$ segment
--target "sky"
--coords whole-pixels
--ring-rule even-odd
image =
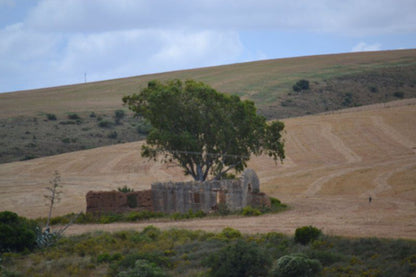
[[[416,48],[416,0],[219,0],[0,0],[0,92],[7,92],[97,81],[154,73],[268,59],[339,53]]]

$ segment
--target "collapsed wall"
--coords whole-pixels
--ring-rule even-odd
[[[217,209],[223,205],[232,211],[240,210],[247,206],[258,207],[270,207],[270,201],[266,194],[260,192],[259,180],[254,170],[246,169],[240,179],[224,180],[216,180],[201,182],[153,183],[150,190],[125,193],[116,191],[106,192],[88,192],[87,197],[87,213],[97,214],[112,213],[121,213],[133,211],[143,211],[143,210],[167,213],[185,213],[191,210],[195,212],[198,211],[209,212]]]
[[[91,213],[96,215],[114,213],[122,213],[134,211],[142,211],[144,210],[153,211],[152,200],[152,195],[150,190],[142,190],[144,191],[130,192],[125,193],[117,191],[97,191],[99,192],[90,191],[87,193],[86,198],[87,205],[86,212]]]

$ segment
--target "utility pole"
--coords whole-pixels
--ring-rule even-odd
[[[84,76],[84,83],[88,82],[87,81],[87,74],[85,71]]]

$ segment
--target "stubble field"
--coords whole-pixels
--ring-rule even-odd
[[[267,157],[253,157],[248,167],[255,169],[260,178],[261,190],[289,205],[290,209],[284,212],[257,217],[232,217],[182,221],[151,221],[139,223],[121,223],[102,225],[74,225],[66,231],[68,235],[97,230],[114,231],[124,229],[141,229],[150,224],[163,229],[173,227],[218,231],[228,226],[246,233],[268,232],[273,231],[292,234],[297,227],[311,225],[321,228],[327,234],[357,237],[383,237],[416,239],[416,119],[416,99],[388,103],[340,111],[335,113],[286,119],[286,159],[283,165],[275,163]],[[48,215],[46,201],[43,196],[54,171],[58,170],[62,179],[63,191],[62,200],[55,206],[54,215],[85,211],[86,206],[85,195],[89,190],[112,190],[126,185],[137,190],[148,189],[154,181],[177,181],[186,179],[179,168],[140,158],[139,149],[142,142],[134,142],[25,161],[0,165],[0,210],[11,210],[23,216],[34,218]],[[372,202],[367,201],[371,195]]]

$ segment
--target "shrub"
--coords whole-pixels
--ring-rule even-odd
[[[149,219],[163,216],[163,214],[144,210],[145,211],[131,212],[126,216],[127,221],[137,221]]]
[[[309,81],[307,80],[301,79],[303,80],[300,80],[294,84],[292,88],[293,88],[294,91],[299,92],[304,90],[308,90],[310,88],[309,85]]]
[[[55,114],[51,114],[50,113],[46,114],[47,119],[53,121],[57,120],[57,118]]]
[[[228,239],[234,239],[241,238],[242,236],[241,232],[238,230],[234,229],[230,227],[225,227],[219,235],[221,237]]]
[[[368,88],[370,92],[375,93],[379,92],[378,91],[378,88],[375,86],[369,86]]]
[[[353,97],[352,93],[349,92],[344,95],[343,103],[342,101],[341,105],[344,106],[346,106],[347,107],[352,105],[353,103]]]
[[[287,208],[287,205],[282,203],[281,202],[279,199],[273,197],[269,197],[271,205],[270,210],[270,212],[278,212],[283,210]],[[267,209],[264,210],[267,211]]]
[[[120,124],[120,121],[123,117],[124,119],[125,114],[124,110],[117,110],[114,112],[114,116],[115,122],[116,124]]]
[[[135,276],[154,277],[161,277],[166,276],[165,272],[159,267],[155,264],[143,259],[139,259],[135,261],[135,263],[134,268],[129,269],[125,271],[120,272],[117,276],[118,277],[131,277]]]
[[[69,118],[67,119],[75,120],[79,120],[81,119],[79,115],[75,113],[69,113],[67,117]]]
[[[403,99],[404,97],[404,92],[398,91],[393,94],[396,98],[398,98]]]
[[[144,135],[148,134],[151,128],[150,122],[149,124],[147,121],[139,121],[138,126],[137,125],[136,129],[139,134],[143,134]]]
[[[0,212],[0,252],[17,251],[22,251],[26,249],[32,250],[36,245],[36,231],[39,227],[35,221],[26,219],[22,217],[20,217],[15,213],[8,211]]]
[[[318,260],[310,259],[303,255],[299,254],[292,254],[290,255],[286,255],[279,258],[274,264],[270,273],[271,276],[276,277],[295,277],[302,276],[306,277],[317,276],[320,272],[322,270],[322,266]]]
[[[116,139],[118,137],[118,133],[115,131],[110,132],[107,136],[107,137],[111,139]]]
[[[230,214],[231,212],[227,205],[222,203],[218,204],[216,212],[216,213],[222,216],[225,216]]]
[[[304,245],[318,238],[323,233],[318,228],[311,226],[305,226],[303,227],[297,228],[295,232],[295,241]]]
[[[141,234],[146,236],[152,240],[154,241],[154,240],[158,239],[161,234],[162,233],[160,229],[157,228],[152,225],[148,225],[150,226],[145,227],[141,233]]]
[[[270,256],[265,250],[253,242],[247,242],[243,240],[240,240],[228,246],[227,246],[216,253],[211,254],[203,263],[206,266],[210,267],[209,275],[212,276],[231,276],[267,276],[268,270],[272,262]]]
[[[262,212],[258,209],[254,208],[250,206],[245,206],[247,207],[244,207],[242,211],[242,215],[247,216],[258,216],[262,214]]]
[[[96,116],[95,112],[91,112],[89,116],[91,118],[95,118]]]
[[[132,192],[135,190],[128,187],[126,185],[122,187],[120,187],[119,186],[118,191],[121,192],[125,193]]]
[[[102,128],[111,128],[113,126],[113,122],[106,120],[101,120],[103,121],[99,121],[98,126]]]

